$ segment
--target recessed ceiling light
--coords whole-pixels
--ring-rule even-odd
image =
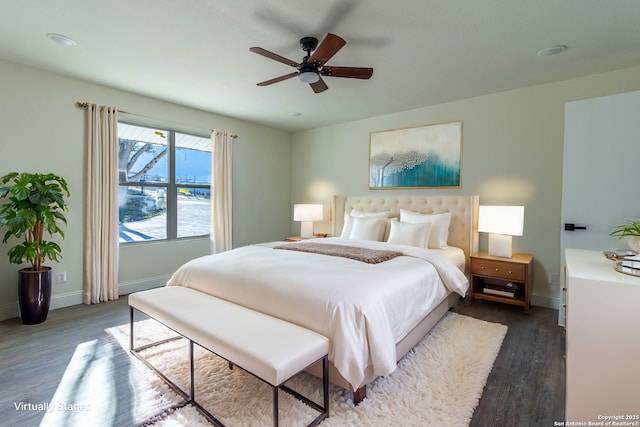
[[[546,56],[550,56],[558,54],[563,52],[567,50],[569,48],[565,45],[556,45],[547,48],[541,49],[541,50],[537,52],[537,55],[541,57]]]
[[[302,113],[298,112],[291,112],[287,114],[292,117],[297,117],[302,115]]]
[[[48,39],[59,44],[61,44],[67,46],[76,46],[77,42],[74,40],[66,36],[59,34],[53,33],[49,33],[46,35]]]

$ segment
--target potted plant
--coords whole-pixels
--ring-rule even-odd
[[[61,257],[61,248],[57,243],[44,240],[45,233],[53,236],[57,234],[64,238],[64,232],[60,225],[67,222],[64,213],[68,209],[64,196],[70,196],[66,181],[55,174],[22,173],[12,172],[0,178],[0,227],[7,227],[2,242],[7,243],[12,236],[20,242],[8,250],[9,262],[16,264],[30,263],[30,267],[19,270],[18,298],[22,320],[24,324],[37,324],[45,321],[49,310],[52,290],[52,276],[51,267],[42,265],[47,260],[58,261]]]
[[[640,253],[640,218],[632,218],[614,227],[610,233],[610,236],[614,236],[620,239],[625,237],[629,237],[628,243],[631,248],[636,251]]]

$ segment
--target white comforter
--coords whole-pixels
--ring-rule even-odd
[[[186,286],[297,324],[329,337],[331,342],[329,358],[344,378],[356,389],[363,384],[367,367],[371,366],[375,375],[387,375],[396,368],[395,344],[401,339],[451,291],[464,296],[468,286],[468,280],[461,271],[444,257],[429,250],[385,243],[328,238],[313,240],[319,243],[338,243],[375,249],[388,249],[402,251],[405,255],[377,264],[371,264],[339,257],[272,249],[283,242],[246,246],[234,250],[195,259],[180,267],[168,281],[169,286]]]

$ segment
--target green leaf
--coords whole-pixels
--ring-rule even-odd
[[[9,250],[8,254],[10,258],[10,262],[16,264],[21,264],[25,262],[33,263],[33,261],[37,255],[37,241],[30,244],[24,242]]]
[[[52,173],[42,174],[22,173],[12,172],[0,177],[0,202],[0,220],[0,227],[8,228],[3,237],[4,244],[12,237],[18,238],[21,242],[9,250],[10,262],[18,264],[25,262],[30,262],[33,268],[39,268],[45,259],[57,260],[61,257],[61,249],[59,245],[53,242],[47,242],[35,231],[40,229],[52,236],[58,234],[64,239],[64,231],[60,226],[67,223],[64,213],[68,209],[65,200],[65,196],[70,196],[66,180]],[[29,243],[26,238],[31,235],[37,237],[35,241]]]
[[[41,247],[42,259],[43,262],[48,259],[58,262],[61,257],[61,247],[54,242],[47,242],[43,243]]]
[[[640,236],[640,219],[634,218],[636,219],[630,219],[614,227],[608,235],[621,238],[629,236]]]

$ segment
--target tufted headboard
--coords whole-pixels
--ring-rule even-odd
[[[334,195],[332,201],[332,236],[339,236],[343,226],[345,212],[350,212],[355,209],[371,212],[391,211],[393,213],[399,213],[400,209],[404,209],[427,214],[451,212],[451,220],[449,231],[448,244],[462,249],[465,253],[466,262],[469,266],[469,256],[478,251],[478,235],[477,222],[479,199],[478,195],[452,196],[405,196],[373,197],[365,196],[361,197]]]

